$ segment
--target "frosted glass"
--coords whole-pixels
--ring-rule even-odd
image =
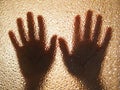
[[[49,42],[51,38],[54,34],[58,35],[58,37],[62,37],[66,39],[67,42],[68,40],[68,45],[71,51],[72,45],[72,35],[73,29],[74,17],[79,14],[81,17],[82,21],[81,23],[83,28],[86,13],[89,9],[93,11],[93,22],[92,27],[94,28],[96,17],[96,15],[101,14],[103,17],[102,33],[101,36],[104,36],[104,31],[108,26],[112,27],[112,38],[109,45],[107,52],[107,54],[102,66],[102,71],[101,75],[104,86],[105,84],[106,90],[119,90],[120,88],[120,35],[120,18],[120,0],[0,0],[0,90],[23,90],[25,85],[24,79],[20,71],[15,51],[10,41],[8,34],[9,30],[13,30],[17,37],[19,41],[20,39],[17,29],[16,20],[16,19],[20,17],[22,17],[24,21],[25,27],[27,33],[26,18],[26,13],[29,11],[33,12],[36,25],[37,25],[37,19],[37,15],[41,15],[44,17],[46,26],[47,40],[47,44],[49,47]],[[44,90],[82,90],[83,88],[83,84],[69,74],[62,60],[61,53],[58,43],[57,44],[57,51],[56,55],[55,60],[50,71],[46,77],[45,81],[44,86],[43,85]],[[37,26],[35,27],[38,28]]]

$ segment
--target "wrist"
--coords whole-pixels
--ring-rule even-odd
[[[26,82],[25,89],[26,90],[39,90],[40,86],[39,88],[39,80],[29,80]]]
[[[91,80],[85,81],[83,83],[85,87],[86,88],[88,89],[86,90],[100,90],[104,89],[103,85],[100,80],[101,79],[95,79]]]

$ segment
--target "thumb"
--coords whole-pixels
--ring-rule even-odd
[[[69,55],[69,50],[67,44],[67,42],[62,38],[57,39],[59,40],[60,49],[61,49],[63,56],[63,57],[65,60],[68,59]]]

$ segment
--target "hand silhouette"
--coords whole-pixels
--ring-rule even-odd
[[[27,41],[25,33],[22,19],[20,18],[17,19],[17,23],[18,29],[23,46],[20,46],[20,45],[15,36],[13,32],[11,31],[9,32],[9,36],[14,47],[16,51],[20,68],[23,75],[25,79],[26,83],[26,89],[29,90],[34,90],[38,89],[40,79],[42,79],[49,69],[53,61],[55,55],[56,45],[56,40],[57,36],[56,35],[52,37],[49,48],[46,48],[45,40],[45,29],[44,25],[43,18],[42,16],[38,16],[38,20],[39,32],[39,39],[38,41],[35,37],[35,27],[33,18],[33,14],[30,12],[27,13],[27,17],[28,31],[29,41]]]
[[[99,76],[102,62],[103,62],[106,52],[107,47],[109,42],[111,38],[111,29],[110,27],[106,30],[105,37],[102,43],[100,44],[98,44],[100,31],[101,29],[102,22],[102,18],[99,14],[97,17],[96,25],[95,26],[94,33],[91,40],[90,36],[91,38],[91,29],[92,15],[92,11],[89,10],[87,13],[85,25],[84,30],[84,35],[82,32],[80,26],[80,17],[78,14],[75,18],[75,21],[74,26],[75,26],[74,30],[73,39],[73,48],[70,54],[66,41],[62,38],[59,38],[59,42],[60,48],[63,54],[64,63],[66,66],[68,70],[71,74],[79,79],[83,80],[82,81],[89,90],[102,90],[102,85],[100,85],[100,81]]]

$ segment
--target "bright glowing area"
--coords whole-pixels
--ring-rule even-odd
[[[120,7],[119,5],[120,1],[118,0],[69,0],[1,0],[0,3],[0,56],[0,89],[3,90],[8,90],[6,89],[15,90],[22,90],[24,87],[24,79],[21,74],[20,71],[17,59],[16,54],[12,45],[9,38],[8,33],[9,30],[13,30],[15,32],[16,36],[20,42],[20,38],[17,30],[16,19],[20,17],[23,18],[24,24],[25,24],[26,34],[27,32],[26,17],[26,13],[29,11],[33,12],[35,21],[36,29],[38,29],[37,17],[38,15],[42,15],[44,17],[45,21],[47,37],[47,46],[49,46],[49,43],[52,36],[56,34],[58,37],[63,37],[68,43],[69,48],[71,51],[72,47],[72,40],[74,20],[75,16],[79,14],[80,15],[82,20],[81,23],[81,28],[83,29],[84,24],[86,15],[86,13],[89,9],[93,11],[93,24],[92,28],[94,28],[96,17],[96,15],[101,14],[103,17],[102,36],[104,36],[104,31],[106,27],[111,26],[113,29],[113,34],[107,51],[108,51],[107,55],[104,62],[103,61],[102,70],[102,79],[104,83],[107,90],[118,90],[120,87],[120,83],[119,85],[120,79],[120,74],[118,71],[120,63],[120,60],[118,55],[120,46],[119,44],[120,42],[120,37],[119,35],[120,29],[119,30]],[[79,90],[83,89],[81,81],[78,81],[69,74],[62,60],[62,54],[57,41],[57,51],[54,63],[53,64],[50,71],[46,77],[44,85],[44,90]]]

